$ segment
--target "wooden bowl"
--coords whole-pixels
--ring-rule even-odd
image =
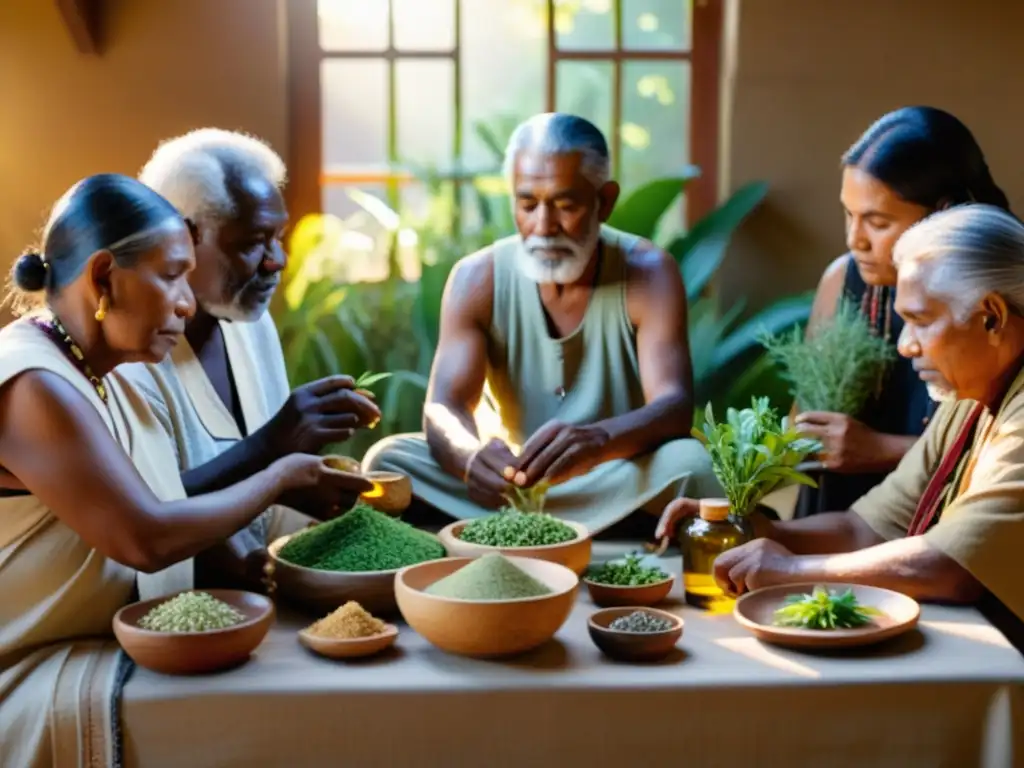
[[[553,590],[551,595],[507,600],[471,601],[432,595],[422,590],[475,560],[467,557],[431,561],[402,569],[395,577],[395,591],[399,609],[410,627],[440,649],[455,654],[479,658],[495,658],[526,652],[549,641],[566,621],[573,606],[579,580],[574,572],[559,564],[531,558],[508,557],[511,562]]]
[[[399,517],[410,506],[412,499],[412,486],[410,478],[402,473],[389,471],[371,471],[362,475],[375,484],[374,490],[366,492],[360,496],[360,500],[380,511],[393,516]]]
[[[736,621],[762,641],[784,646],[813,649],[846,648],[873,644],[910,631],[917,625],[920,614],[920,605],[913,599],[903,594],[882,588],[840,583],[810,583],[769,587],[747,593],[736,601],[733,611]],[[867,626],[853,629],[819,630],[779,627],[773,625],[774,613],[789,595],[810,593],[816,585],[842,593],[851,588],[860,605],[876,608],[884,613]]]
[[[675,578],[672,574],[665,579],[651,584],[636,586],[609,585],[593,581],[586,578],[582,579],[587,588],[591,598],[596,605],[603,607],[638,606],[646,607],[655,605],[663,601],[671,591]]]
[[[361,467],[360,462],[350,457],[337,455],[329,455],[324,457],[324,463],[331,468],[341,471],[353,474],[361,474]]]
[[[672,652],[683,633],[684,619],[667,612],[642,606],[609,608],[600,610],[591,615],[588,621],[588,631],[592,640],[601,651],[610,657],[618,660],[643,662],[660,660]],[[634,632],[610,629],[609,625],[617,618],[640,610],[673,623],[671,628],[660,632]]]
[[[202,591],[232,606],[246,617],[245,621],[232,627],[204,632],[159,632],[141,628],[138,623],[151,609],[180,594],[133,603],[123,607],[113,617],[112,625],[116,638],[128,656],[140,666],[158,672],[171,675],[201,674],[222,670],[245,662],[253,651],[263,640],[273,623],[275,612],[273,604],[267,597],[253,593],[236,590],[211,589]]]
[[[328,658],[339,659],[366,657],[380,652],[392,646],[396,641],[398,634],[398,628],[392,624],[386,624],[384,631],[378,634],[366,637],[345,639],[335,639],[322,637],[310,634],[305,629],[298,632],[298,640],[304,647],[317,654]]]
[[[463,541],[458,537],[469,521],[458,521],[443,528],[438,535],[449,554],[453,557],[478,557],[491,553],[498,552],[506,556],[532,558],[559,564],[569,568],[579,577],[588,567],[591,557],[592,543],[589,530],[581,524],[569,521],[562,521],[577,532],[577,538],[563,543],[533,547],[499,547],[475,544]]]
[[[274,571],[273,577],[278,593],[286,600],[322,615],[329,613],[350,600],[360,603],[366,611],[379,616],[395,615],[398,609],[395,599],[395,575],[400,569],[376,571],[346,572],[318,570],[293,564],[279,558],[278,553],[292,536],[288,535],[278,538],[268,546],[267,552]]]

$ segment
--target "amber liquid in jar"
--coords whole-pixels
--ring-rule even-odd
[[[745,543],[751,538],[745,527],[730,516],[728,502],[723,499],[706,499],[701,501],[700,516],[693,519],[680,531],[680,543],[683,565],[683,583],[686,602],[694,606],[715,612],[731,611],[734,600],[723,592],[716,584],[713,573],[715,560],[721,553]]]

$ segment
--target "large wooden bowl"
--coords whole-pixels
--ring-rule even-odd
[[[809,649],[829,649],[870,645],[910,631],[916,627],[920,614],[920,605],[913,599],[900,593],[883,588],[839,583],[818,583],[768,587],[745,594],[736,601],[733,611],[736,621],[750,631],[760,640],[778,645]],[[819,630],[779,627],[773,625],[774,611],[781,607],[789,595],[810,593],[816,585],[841,593],[851,588],[859,604],[880,610],[884,614],[866,626],[853,629]]]
[[[440,649],[455,654],[479,658],[495,658],[526,652],[549,641],[566,621],[572,609],[578,586],[578,578],[574,572],[560,564],[530,558],[508,557],[511,562],[552,589],[552,594],[538,597],[496,601],[470,601],[427,594],[424,589],[471,562],[476,558],[451,558],[427,562],[402,569],[395,577],[395,591],[399,609],[410,627]]]
[[[581,524],[569,521],[562,521],[577,532],[576,538],[563,543],[532,547],[499,547],[476,544],[462,541],[460,537],[461,532],[469,521],[458,521],[443,528],[438,535],[449,554],[454,557],[480,557],[484,555],[497,552],[507,556],[533,558],[563,565],[579,576],[587,569],[591,559],[592,543],[589,530]]]
[[[115,614],[112,623],[115,636],[126,653],[138,665],[157,672],[174,675],[200,674],[222,670],[243,663],[263,640],[273,623],[275,613],[273,603],[263,595],[237,590],[210,589],[202,591],[232,606],[246,617],[245,621],[232,627],[204,632],[159,632],[141,628],[138,623],[151,609],[176,596],[174,595],[133,603],[122,608]]]
[[[287,601],[318,614],[328,614],[350,600],[358,602],[366,611],[379,616],[388,616],[396,614],[398,609],[395,599],[395,574],[401,569],[393,569],[377,571],[345,572],[319,570],[296,565],[280,558],[278,553],[290,539],[290,535],[278,538],[268,546],[268,554],[273,570],[272,578],[278,594]]]

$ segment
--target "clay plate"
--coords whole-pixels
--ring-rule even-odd
[[[791,647],[814,649],[847,648],[874,644],[908,632],[916,627],[920,614],[920,605],[913,599],[900,593],[883,588],[839,583],[810,583],[768,587],[745,594],[737,600],[733,612],[736,621],[764,642]],[[790,595],[810,593],[817,586],[842,593],[851,588],[861,605],[878,609],[884,614],[874,618],[873,624],[855,629],[817,630],[777,627],[772,624],[774,611],[783,605],[785,598]]]
[[[308,649],[317,654],[328,658],[339,659],[364,657],[378,653],[393,645],[398,635],[398,628],[392,624],[386,624],[383,632],[373,636],[347,639],[333,639],[311,635],[305,630],[300,630],[298,634],[299,642]]]

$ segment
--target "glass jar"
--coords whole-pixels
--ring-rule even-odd
[[[682,553],[684,590],[687,603],[716,613],[731,611],[734,600],[726,595],[714,582],[714,564],[718,555],[753,539],[753,529],[745,516],[734,515],[727,499],[702,499],[700,503],[700,514],[679,530],[679,545]]]

